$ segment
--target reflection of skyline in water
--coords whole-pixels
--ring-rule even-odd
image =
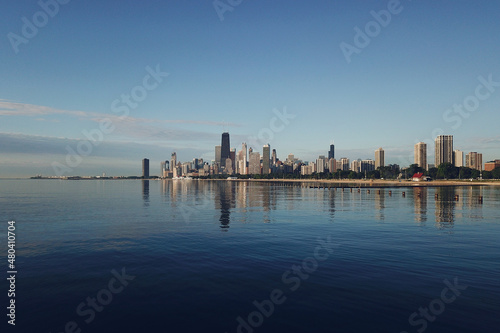
[[[220,224],[220,228],[225,229],[229,228],[230,221],[230,217],[231,209],[235,207],[235,198],[233,188],[234,190],[234,182],[217,182],[217,188],[218,190],[215,194],[215,209],[220,210],[220,216],[219,220]]]
[[[412,188],[413,192],[414,204],[414,211],[415,221],[420,223],[421,225],[425,225],[427,221],[427,215],[428,193],[428,187],[416,187]]]
[[[150,192],[149,186],[150,188],[149,180],[142,180],[142,192],[143,196],[144,206],[149,206],[149,190]]]
[[[469,186],[465,187],[421,187],[395,188],[370,188],[370,194],[367,188],[357,188],[333,189],[312,189],[304,184],[266,183],[230,181],[163,180],[161,184],[164,201],[168,201],[173,208],[190,211],[189,215],[196,214],[203,215],[212,214],[211,210],[215,208],[219,227],[227,230],[232,222],[247,223],[271,223],[273,219],[272,211],[283,209],[290,211],[306,206],[309,199],[324,203],[324,209],[329,212],[329,218],[332,222],[340,206],[341,211],[365,211],[372,206],[375,220],[383,221],[387,219],[385,209],[412,205],[413,219],[424,227],[430,216],[434,215],[435,226],[440,229],[448,229],[453,228],[456,219],[477,218],[482,218],[482,210],[478,198],[483,195],[483,188]],[[143,183],[143,195],[145,204],[149,204],[149,180]],[[256,221],[254,212],[262,212]],[[406,192],[406,196],[402,196],[402,192]],[[239,214],[232,215],[233,211]],[[278,203],[283,206],[278,208]]]

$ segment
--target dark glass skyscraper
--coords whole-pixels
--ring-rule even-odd
[[[263,146],[262,167],[262,174],[269,174],[270,172],[270,146],[271,145],[267,144]]]
[[[149,179],[150,175],[149,174],[149,159],[145,159],[147,158],[143,159],[142,164],[143,172],[143,176],[142,174],[143,179]]]
[[[225,162],[227,158],[230,158],[230,142],[229,133],[225,132],[223,134],[222,132],[221,149],[221,161],[222,165],[225,165]]]
[[[328,153],[328,159],[335,158],[334,155],[334,146],[332,143],[330,146],[330,149]]]

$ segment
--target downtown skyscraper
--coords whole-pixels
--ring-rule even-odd
[[[453,135],[439,135],[435,140],[435,167],[437,167],[441,164],[446,163],[453,163]]]
[[[383,149],[381,148],[380,148],[375,151],[375,169],[377,169],[380,167],[384,167],[385,165],[385,153]]]
[[[230,158],[230,140],[229,133],[225,132],[223,134],[222,132],[221,145],[221,165],[225,165],[226,161],[226,159]]]
[[[269,174],[270,172],[270,146],[271,145],[267,144],[263,146],[262,166],[262,174]]]
[[[335,157],[335,148],[334,144],[331,144],[330,146],[330,150],[328,152],[328,159],[334,159]]]
[[[149,170],[150,172],[149,165],[149,159],[145,158],[142,161],[142,178],[145,179],[149,179],[150,177]]]
[[[423,142],[418,142],[414,147],[414,164],[416,164],[421,168],[425,170],[427,170],[427,144]]]

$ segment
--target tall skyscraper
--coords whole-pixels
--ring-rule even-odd
[[[222,165],[222,159],[221,150],[221,146],[215,146],[215,162],[220,168]]]
[[[149,159],[145,158],[142,161],[142,178],[144,179],[148,179],[150,178],[149,171]]]
[[[177,166],[177,159],[176,152],[173,152],[171,155],[170,171],[171,170],[173,171]]]
[[[414,147],[414,164],[416,164],[420,167],[426,170],[427,170],[427,144],[423,142],[418,142]]]
[[[277,160],[277,156],[276,149],[272,149],[272,155],[271,160],[272,158],[272,164],[273,166],[276,165]]]
[[[453,165],[456,167],[463,167],[464,165],[464,155],[462,151],[458,150],[454,150],[453,155]]]
[[[249,155],[249,160],[248,173],[252,175],[253,174],[261,174],[260,157],[260,153],[258,152],[251,152]]]
[[[246,143],[242,143],[243,159],[242,166],[242,170],[239,172],[242,174],[247,174],[247,163],[248,159],[247,150],[247,145]]]
[[[262,167],[262,174],[269,174],[270,172],[270,146],[271,145],[267,144],[263,146]]]
[[[483,170],[482,163],[482,154],[475,152],[470,152],[470,153],[466,155],[466,167],[478,170],[480,171]]]
[[[228,158],[230,158],[230,140],[229,133],[225,132],[223,134],[222,132],[221,147],[221,160],[224,161]]]
[[[380,167],[384,167],[385,165],[385,154],[383,149],[381,148],[380,148],[375,151],[375,169],[377,169]]]
[[[317,158],[316,161],[316,172],[319,173],[324,173],[325,171],[325,164],[326,160],[325,156],[319,156],[318,160]]]
[[[435,165],[437,168],[440,164],[447,163],[453,163],[453,135],[439,135],[435,140]]]
[[[331,144],[330,147],[330,149],[328,153],[328,159],[336,158],[335,157],[335,156],[334,152],[335,148],[334,144]]]

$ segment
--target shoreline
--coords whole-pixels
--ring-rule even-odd
[[[481,181],[459,180],[445,180],[423,181],[418,182],[405,180],[382,180],[378,179],[374,180],[348,179],[261,179],[190,179],[192,180],[185,179],[179,180],[168,178],[169,179],[154,178],[145,180],[154,181],[190,181],[217,181],[240,182],[285,183],[325,185],[329,185],[333,187],[378,187],[382,188],[395,187],[436,187],[459,186],[500,186],[500,180],[485,180]],[[143,180],[141,179],[129,179],[123,178],[119,179],[107,178],[58,179],[46,178],[1,178],[5,180],[82,180],[87,181],[92,180],[103,181],[107,180],[111,181],[115,180]]]
[[[413,181],[383,180],[361,180],[357,179],[353,180],[348,179],[342,180],[334,179],[235,179],[231,180],[223,179],[200,179],[197,181],[222,181],[245,182],[256,182],[287,183],[316,184],[314,185],[328,184],[334,187],[378,187],[382,188],[395,187],[436,187],[459,186],[500,186],[500,181],[471,181],[449,180],[425,181],[417,182]],[[334,186],[336,185],[348,185],[346,186]]]

